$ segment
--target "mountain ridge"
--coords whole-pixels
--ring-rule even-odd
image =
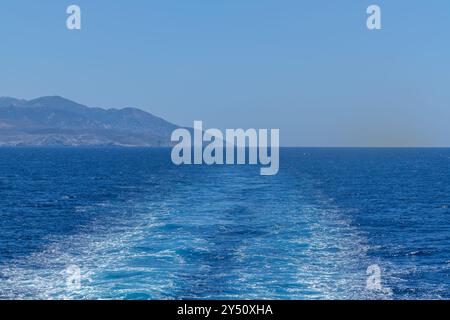
[[[158,147],[171,146],[170,135],[178,126],[152,114],[138,108],[128,107],[120,109],[116,108],[107,109],[87,106],[60,96],[45,96],[30,100],[19,99],[10,97],[0,97],[0,146],[115,146]]]

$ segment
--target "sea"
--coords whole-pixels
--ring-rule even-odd
[[[124,299],[128,300],[219,299],[450,299],[450,149],[282,148],[280,152],[280,172],[274,176],[260,176],[260,167],[251,165],[180,166],[172,165],[169,148],[0,148],[0,299]]]

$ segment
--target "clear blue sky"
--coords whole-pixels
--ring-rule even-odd
[[[158,1],[44,0],[39,1],[2,0],[0,4],[0,96],[13,96],[27,99],[45,95],[61,95],[90,106],[109,107],[137,106],[181,125],[192,125],[194,120],[203,120],[207,127],[230,128],[280,128],[282,144],[306,146],[450,146],[450,0],[397,0],[393,1],[335,0],[162,0]],[[65,28],[66,6],[77,3],[82,9],[82,31],[70,31]],[[366,7],[371,4],[381,5],[383,31],[369,31],[366,27]]]

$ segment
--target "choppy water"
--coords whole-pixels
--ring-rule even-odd
[[[170,161],[170,149],[105,149],[0,149],[0,298],[93,299],[239,299],[323,299],[327,298],[376,299],[450,299],[450,149],[282,149],[280,174],[270,177],[260,176],[258,166],[173,166]],[[382,293],[366,289],[367,268],[375,264],[381,268]],[[80,287],[68,286],[66,269],[74,264],[81,269]]]

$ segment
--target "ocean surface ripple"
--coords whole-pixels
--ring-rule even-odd
[[[57,149],[6,148],[0,151],[0,299],[446,299],[450,299],[450,149],[282,149],[280,174],[270,177],[260,176],[258,166],[174,166],[170,161],[170,149],[75,148]],[[382,290],[367,290],[367,268],[372,265],[380,266]],[[81,273],[80,286],[75,288],[67,283],[67,269],[76,265]]]

